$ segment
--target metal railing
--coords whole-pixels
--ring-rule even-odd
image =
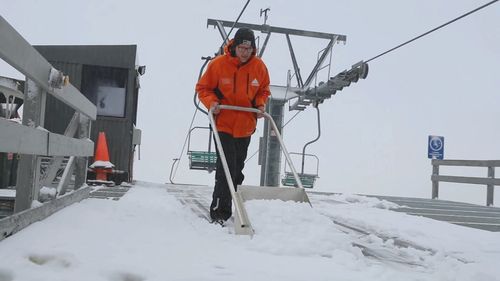
[[[500,166],[500,160],[437,160],[432,160],[433,172],[431,177],[432,185],[432,198],[437,200],[439,191],[439,182],[463,183],[468,184],[475,184],[486,185],[487,189],[487,194],[486,205],[489,206],[493,205],[494,197],[494,186],[500,185],[500,178],[495,178],[495,168]],[[473,177],[451,176],[439,175],[439,166],[451,166],[474,167],[487,167],[487,177]]]
[[[65,158],[69,157],[60,181],[64,183],[57,186],[58,194],[69,184],[69,180],[75,173],[75,190],[84,185],[86,179],[87,163],[87,157],[93,155],[94,143],[89,139],[90,133],[90,120],[96,120],[97,108],[79,90],[69,83],[69,79],[60,71],[56,69],[0,15],[0,58],[26,76],[22,124],[0,117],[0,152],[16,153],[21,155],[19,162],[16,190],[16,195],[14,212],[23,216],[22,223],[17,219],[11,222],[0,220],[0,229],[20,229],[20,225],[25,225],[33,222],[34,218],[39,219],[44,216],[25,213],[34,209],[29,210],[33,201],[38,199],[39,191],[42,186],[49,186],[53,184],[54,178],[61,174],[60,169]],[[63,135],[50,132],[44,129],[45,107],[47,93],[75,110],[73,117],[69,123]],[[47,205],[48,210],[43,210],[44,215],[48,216],[63,205],[70,204],[72,200],[80,200],[89,194],[87,189],[62,199],[66,202],[56,202]],[[48,156],[52,159],[46,168],[41,170],[42,156]],[[18,226],[11,226],[13,222]]]

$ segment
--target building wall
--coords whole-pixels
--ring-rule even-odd
[[[115,169],[128,172],[130,181],[133,162],[132,133],[136,121],[138,94],[135,65],[136,55],[136,45],[126,46],[39,46],[35,47],[53,66],[70,76],[70,82],[84,94],[85,83],[84,71],[85,67],[109,67],[125,70],[127,74],[125,104],[125,117],[98,116],[96,121],[92,122],[91,129],[91,138],[95,143],[99,132],[105,131],[111,162],[115,165]],[[74,112],[71,108],[49,96],[46,107],[47,111],[45,122],[45,128],[53,132],[63,134]],[[89,163],[93,163],[94,159],[89,159]]]

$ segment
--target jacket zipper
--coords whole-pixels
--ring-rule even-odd
[[[236,94],[236,88],[237,74],[238,70],[239,72],[240,67],[238,64],[236,72],[234,73],[233,80],[233,94]]]
[[[233,78],[233,94],[236,94],[236,84],[237,72],[235,72]]]
[[[246,91],[247,97],[250,98],[249,95],[249,73],[247,73],[247,78]]]

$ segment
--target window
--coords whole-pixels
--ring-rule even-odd
[[[127,71],[127,69],[97,66],[83,65],[82,82],[82,93],[92,102],[97,106],[97,114],[101,116],[120,117],[125,117]]]

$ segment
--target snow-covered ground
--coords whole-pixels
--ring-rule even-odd
[[[371,198],[347,195],[329,196],[330,202],[318,200],[313,209],[306,204],[275,201],[251,201],[246,204],[256,234],[252,237],[232,235],[233,229],[210,224],[196,215],[158,184],[138,183],[121,200],[88,199],[68,207],[0,242],[0,281],[23,280],[107,280],[116,281],[169,280],[371,280],[500,280],[500,234],[457,226],[424,218],[411,216],[389,210],[394,205]],[[414,263],[408,264],[364,256],[358,242],[376,248],[390,249]],[[358,235],[347,231],[331,220],[357,226],[374,234]],[[413,246],[407,248],[396,246],[402,240]],[[395,237],[385,241],[382,237]]]

